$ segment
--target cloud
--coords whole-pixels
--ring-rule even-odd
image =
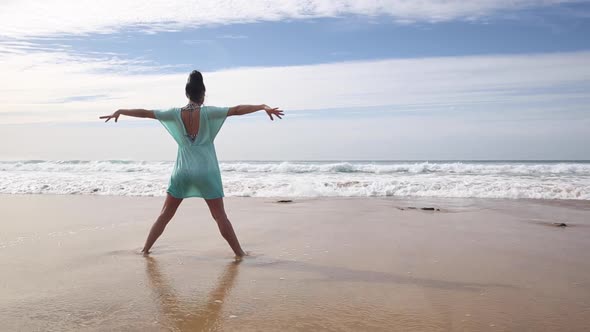
[[[344,116],[337,111],[326,117],[309,114],[315,112],[300,112],[306,116],[293,117],[290,111],[282,121],[270,121],[262,114],[229,118],[216,141],[216,149],[220,160],[327,160],[423,159],[430,160],[445,159],[462,160],[483,159],[574,159],[581,160],[590,158],[590,145],[581,143],[590,141],[590,117],[572,119],[558,116],[564,111],[559,109],[554,112],[556,118],[543,120],[527,119],[520,121],[499,112],[487,113],[484,119],[475,112],[469,115],[441,112],[435,114],[385,113],[369,117],[360,114],[356,117]],[[2,159],[97,160],[121,159],[150,160],[175,160],[177,148],[175,142],[157,122],[151,120],[123,118],[116,124],[103,122],[93,118],[91,123],[0,125],[0,150]]]
[[[213,40],[209,39],[187,39],[180,41],[184,44],[189,45],[197,45],[208,44],[213,43]]]
[[[479,109],[496,108],[498,112],[516,112],[533,109],[539,110],[560,108],[565,112],[587,111],[586,105],[590,104],[590,52],[569,53],[443,57],[412,59],[387,59],[376,61],[360,61],[298,66],[237,68],[204,73],[207,89],[208,104],[231,105],[246,103],[265,103],[282,107],[289,110],[307,110],[374,107],[386,107],[391,110],[426,110],[435,111],[453,108],[475,112]],[[118,108],[142,107],[147,108],[164,108],[182,104],[185,98],[183,89],[187,74],[161,73],[158,66],[141,60],[127,60],[106,56],[91,58],[76,56],[66,52],[29,52],[3,53],[0,43],[0,72],[4,73],[0,85],[0,111],[12,114],[0,117],[0,124],[50,121],[55,122],[85,121]]]
[[[226,35],[222,35],[218,36],[218,38],[223,39],[248,39],[248,36],[244,35],[228,34],[224,34]]]
[[[111,33],[125,28],[137,29],[148,32],[173,31],[188,27],[217,24],[221,25],[248,22],[345,16],[350,15],[387,16],[398,22],[441,22],[455,20],[471,20],[489,16],[504,11],[512,11],[527,8],[550,6],[566,3],[585,2],[584,0],[451,0],[446,1],[432,0],[417,1],[397,0],[336,0],[332,1],[320,0],[285,0],[281,1],[267,0],[254,1],[250,0],[219,1],[207,0],[183,0],[179,1],[163,0],[146,1],[142,0],[98,0],[58,0],[50,1],[28,0],[0,1],[0,37],[9,38],[20,38],[98,33]]]
[[[87,95],[71,96],[55,102],[58,103],[62,103],[86,101],[90,101],[103,100],[109,98],[109,96],[104,94],[100,94],[96,95]]]

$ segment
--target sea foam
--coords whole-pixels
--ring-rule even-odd
[[[563,199],[590,200],[590,162],[584,162],[389,162],[224,162],[220,163],[226,196],[279,197],[386,197],[390,196],[401,197],[410,196],[433,197]],[[76,160],[60,161],[26,160],[22,161],[0,161],[0,194],[76,194],[142,196],[164,196],[174,162],[169,161],[123,161],[119,160],[87,161]]]

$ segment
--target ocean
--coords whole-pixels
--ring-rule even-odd
[[[548,199],[590,200],[590,161],[320,161],[229,161],[220,163],[226,196],[259,197],[443,197],[466,198]],[[19,161],[0,161],[0,194],[54,194],[140,196],[164,196],[174,161],[136,161],[114,160],[87,161],[75,160],[53,161],[45,160],[23,160]]]

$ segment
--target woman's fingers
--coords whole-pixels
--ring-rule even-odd
[[[282,119],[282,117],[280,117],[284,115],[283,111],[276,109],[275,109],[273,113],[276,116],[280,119]]]
[[[270,119],[274,121],[273,115],[280,119],[282,119],[283,114],[284,115],[283,111],[278,108],[280,107],[276,107],[272,108],[268,107],[268,109],[266,109],[266,111]]]
[[[100,116],[99,119],[106,119],[105,122],[107,122],[111,119],[114,118],[116,123],[117,121],[118,123],[118,119],[119,115],[108,115],[106,116]]]

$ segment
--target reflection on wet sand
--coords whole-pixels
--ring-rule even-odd
[[[176,331],[208,331],[219,330],[223,320],[221,316],[223,303],[233,286],[238,272],[238,266],[241,261],[233,261],[226,266],[216,286],[209,294],[208,298],[201,301],[196,301],[190,305],[179,300],[174,290],[169,284],[161,271],[158,261],[152,257],[146,257],[146,270],[150,286],[158,299],[162,314],[166,318],[167,322],[162,322],[166,327]]]

